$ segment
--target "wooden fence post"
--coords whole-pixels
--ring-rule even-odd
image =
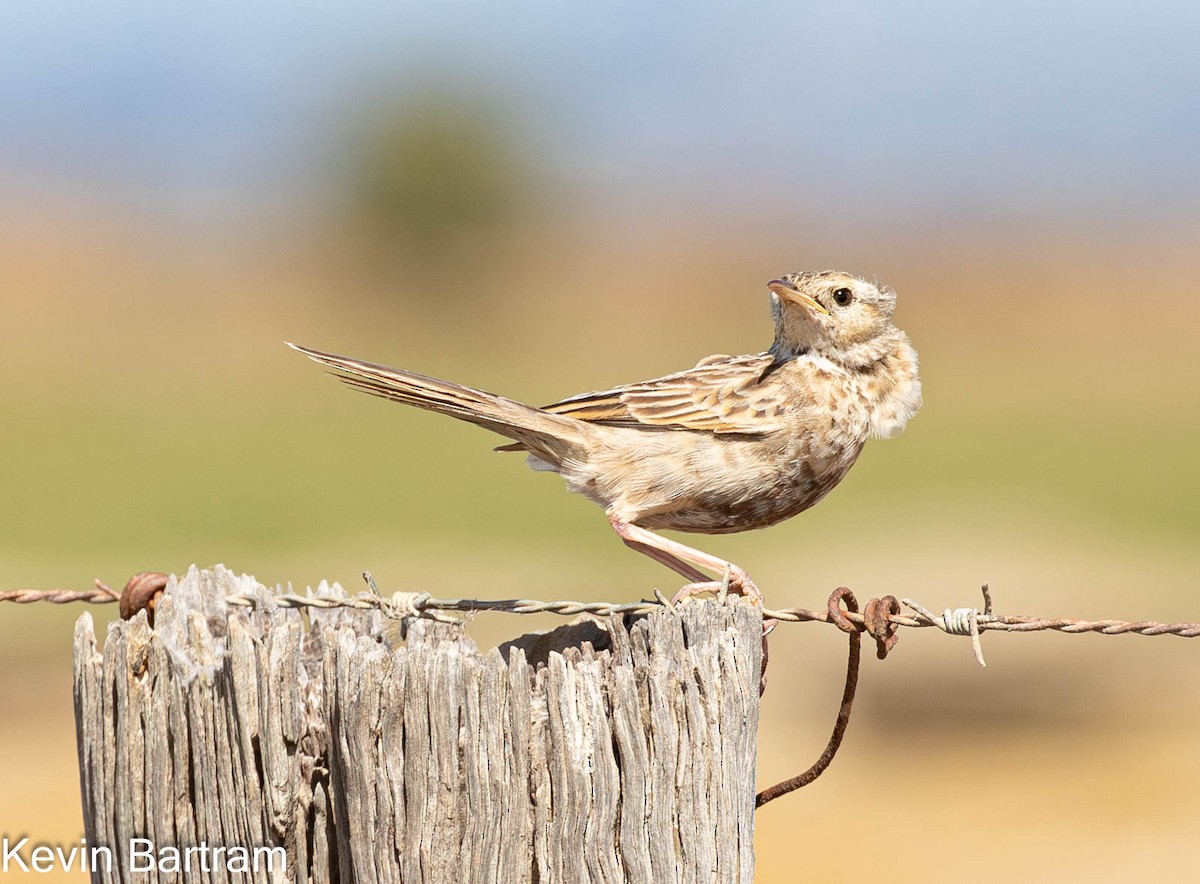
[[[75,633],[75,702],[88,865],[93,881],[482,882],[752,881],[755,764],[762,615],[746,603],[693,602],[626,621],[618,616],[587,628],[596,641],[552,652],[529,640],[482,654],[458,626],[412,621],[404,643],[377,610],[284,610],[254,580],[219,567],[172,579],[151,628],[144,614],[111,624],[100,654],[89,613],[80,616]],[[225,597],[254,593],[254,608],[227,606]],[[318,594],[340,595],[342,590],[321,585]]]

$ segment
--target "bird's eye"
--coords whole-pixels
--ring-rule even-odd
[[[839,288],[833,292],[833,300],[840,306],[847,306],[853,299],[853,294],[849,288]]]

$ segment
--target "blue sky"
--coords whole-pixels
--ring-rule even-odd
[[[581,190],[619,201],[668,201],[677,196],[750,205],[765,199],[843,201],[849,210],[903,213],[973,211],[1180,212],[1200,198],[1200,7],[1183,3],[1112,4],[1094,2],[747,4],[700,7],[683,3],[503,4],[463,1],[432,4],[350,0],[334,5],[295,2],[179,4],[99,1],[70,7],[50,2],[9,2],[0,11],[0,180],[11,186],[119,190],[151,199],[224,205],[319,186],[322,162],[361,104],[442,77],[478,92],[519,125],[547,170]]]

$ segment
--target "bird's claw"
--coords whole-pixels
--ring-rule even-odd
[[[719,602],[725,603],[730,591],[741,596],[751,604],[761,608],[763,604],[763,596],[746,572],[732,566],[726,568],[720,581],[706,581],[689,583],[676,592],[671,601],[672,607],[687,598],[708,593],[715,593]]]

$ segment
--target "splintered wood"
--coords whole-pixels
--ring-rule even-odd
[[[75,703],[89,868],[95,881],[506,882],[752,882],[755,755],[761,661],[761,615],[746,603],[691,602],[636,618],[591,622],[481,653],[460,627],[413,620],[401,642],[398,627],[375,612],[335,608],[301,614],[275,606],[270,592],[243,575],[195,568],[167,588],[151,629],[144,614],[110,625],[102,653],[98,652],[90,613],[81,615],[75,632]],[[227,607],[225,596],[254,593],[254,608]],[[341,596],[341,588],[321,585],[318,594]]]

